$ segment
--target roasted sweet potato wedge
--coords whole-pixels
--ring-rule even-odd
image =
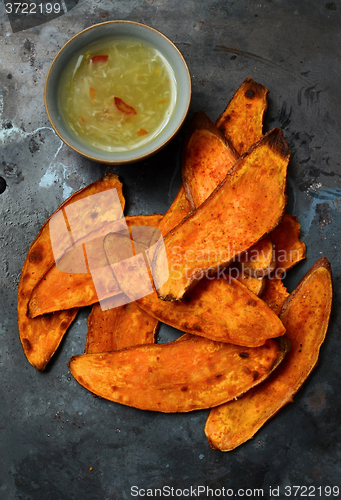
[[[300,240],[300,225],[296,217],[289,214],[285,214],[280,224],[273,232],[271,236],[274,244],[277,266],[277,270],[282,272],[283,275],[296,264],[305,258],[306,252],[305,244]]]
[[[194,116],[186,135],[182,151],[182,173],[187,196],[191,203],[185,198],[184,187],[180,188],[179,192],[171,207],[164,217],[159,228],[164,235],[180,223],[185,216],[200,205],[212,192],[223,179],[232,165],[239,157],[233,146],[226,137],[230,137],[231,141],[238,142],[241,132],[236,133],[234,122],[228,119],[224,120],[223,115],[217,120],[224,123],[223,131],[225,135],[225,140],[211,120],[202,112],[197,112]],[[229,104],[226,110],[233,109],[234,116],[239,113],[238,119],[241,130],[247,129],[251,138],[259,139],[262,135],[263,118],[267,105],[267,89],[248,78],[235,94]],[[252,275],[264,275],[273,270],[274,262],[272,251],[272,242],[269,235],[252,249],[252,255],[241,256],[240,260],[246,264],[247,272]],[[254,99],[253,106],[250,106],[250,98],[253,91],[259,95]],[[247,149],[252,145],[250,137],[245,144]],[[256,254],[260,255],[260,264],[257,263]],[[259,100],[260,93],[264,94]],[[183,211],[178,210],[179,205]],[[245,124],[241,121],[245,119]]]
[[[18,317],[19,335],[25,355],[30,363],[38,370],[44,370],[47,364],[56,350],[67,329],[77,314],[78,309],[72,309],[38,318],[32,319],[26,316],[28,302],[33,289],[40,277],[54,261],[54,257],[50,239],[49,218],[42,227],[37,237],[31,245],[24,263],[18,287]],[[74,194],[63,203],[54,214],[59,210],[91,195],[112,189],[117,189],[123,207],[124,199],[122,193],[122,185],[116,175],[108,174],[102,179],[97,181]]]
[[[257,278],[243,272],[242,267],[239,265],[232,264],[225,272],[225,273],[241,282],[244,285],[252,292],[259,297],[263,294],[265,286],[266,278]]]
[[[69,365],[70,372],[81,385],[96,395],[125,405],[147,410],[165,412],[187,412],[211,407],[240,395],[266,378],[283,358],[286,351],[286,343],[281,340],[269,339],[264,346],[256,348],[241,348],[232,344],[216,342],[195,336],[181,341],[158,345],[154,344],[132,347],[119,351],[97,354],[86,354],[71,358]]]
[[[75,197],[70,203],[64,204],[49,218],[49,229],[51,244],[55,261],[61,257],[69,247],[71,248],[76,241],[80,240],[90,234],[107,224],[120,219],[123,217],[124,201],[122,193],[122,185],[116,176],[116,182],[115,187],[97,192],[91,192],[89,196]]]
[[[273,249],[273,244],[271,235],[267,235],[247,252],[238,257],[238,261],[241,265],[244,273],[248,274],[255,277],[264,277],[270,274],[276,267],[276,261]]]
[[[235,165],[224,180],[201,206],[187,217],[173,230],[166,235],[163,244],[158,246],[153,256],[153,275],[159,297],[165,300],[181,300],[188,291],[203,277],[227,266],[237,255],[248,250],[278,225],[282,218],[286,203],[285,189],[286,185],[286,172],[289,159],[289,149],[281,131],[275,128],[256,143]]]
[[[94,305],[87,321],[88,331],[85,353],[90,354],[98,352],[105,352],[118,350],[135,345],[154,343],[159,324],[159,321],[151,316],[140,308],[135,302],[130,302],[122,293]],[[131,216],[126,218],[129,227],[134,226],[134,230],[133,239],[139,250],[147,248],[150,242],[150,232],[142,230],[146,227],[156,227],[164,216],[156,214],[155,215],[137,216]]]
[[[192,210],[198,208],[224,179],[227,174],[239,157],[239,155],[214,124],[203,112],[198,112],[194,116],[187,132],[182,151],[182,173],[184,189]],[[245,273],[258,277],[263,277],[273,271],[276,264],[273,254],[273,247],[270,235],[268,235],[245,254],[238,257],[238,261],[243,263]],[[251,134],[252,125],[258,127],[258,123],[246,121],[245,126]],[[225,134],[229,129],[229,123],[226,123]],[[257,130],[252,136],[259,134]],[[250,118],[244,115],[245,119]],[[239,107],[242,102],[238,102]]]
[[[158,224],[158,228],[163,236],[166,234],[181,222],[191,211],[190,206],[186,198],[183,186],[181,186],[177,195],[168,211],[167,211]],[[255,278],[243,272],[238,263],[234,263],[229,271],[224,273],[223,279],[226,283],[226,277],[229,275],[236,279],[246,286],[250,290],[255,294],[259,296],[263,292],[265,284],[264,278]],[[153,253],[148,252],[149,261],[152,261]]]
[[[228,172],[237,160],[239,156],[215,125],[204,113],[200,111],[194,114],[193,118],[187,133],[182,150],[182,171],[183,185],[192,210],[201,205],[218,185],[222,182]]]
[[[281,279],[273,276],[269,276],[271,277],[265,279],[265,284],[264,291],[261,296],[262,300],[264,300],[275,313],[279,315],[283,305],[289,294]]]
[[[260,427],[289,402],[293,401],[294,396],[318,362],[320,348],[326,336],[332,303],[332,281],[330,265],[326,258],[321,258],[308,272],[283,305],[280,317],[286,328],[286,336],[290,341],[292,348],[283,362],[267,381],[256,389],[252,390],[236,401],[215,408],[211,411],[206,423],[205,432],[211,446],[222,451],[227,451],[231,450],[253,437]]]
[[[145,215],[127,216],[126,221],[129,229],[130,237],[133,239],[136,252],[138,252],[140,247],[143,252],[149,245],[153,244],[154,240],[157,241],[161,231],[156,231],[164,216],[160,214],[154,214],[150,215]]]
[[[182,185],[179,190],[176,197],[168,210],[158,225],[158,228],[161,232],[164,237],[168,232],[174,228],[191,212],[191,208],[189,203],[186,197],[185,192],[183,185]]]
[[[73,250],[66,253],[60,257],[57,262],[53,262],[51,265],[41,277],[34,287],[28,305],[28,316],[32,318],[49,313],[68,309],[72,307],[84,307],[98,302],[99,298],[103,299],[121,293],[116,281],[108,273],[106,267],[107,264],[105,255],[103,251],[103,239],[113,225],[109,223],[77,242]],[[88,266],[80,267],[84,258],[84,250],[85,244],[87,252],[96,257],[96,264],[97,276],[101,272],[101,285],[100,290],[96,289],[93,278]]]
[[[142,214],[140,215],[134,215],[126,216],[126,220],[128,227],[135,226],[138,228],[143,227],[150,226],[156,228],[158,227],[164,216],[163,214],[152,214],[146,215]],[[148,245],[149,241],[146,240],[146,234],[147,234],[144,230],[134,234],[140,235],[139,237],[135,236],[135,240],[142,241]]]
[[[163,236],[166,234],[176,226],[192,211],[186,198],[183,186],[181,186],[177,195],[168,211],[166,213],[161,219],[157,226]],[[231,266],[236,269],[233,271],[229,270],[229,274],[243,284],[258,296],[263,292],[265,284],[264,278],[256,278],[247,274],[241,270],[238,263],[235,263]],[[148,256],[151,262],[152,261],[153,255],[148,252]],[[224,276],[228,276],[226,272]],[[222,278],[226,281],[225,277]]]
[[[285,330],[280,320],[270,308],[244,285],[226,274],[226,279],[205,279],[187,295],[184,301],[178,302],[165,302],[160,300],[152,287],[150,275],[142,254],[121,262],[116,258],[117,248],[125,244],[118,241],[125,236],[112,234],[105,237],[104,246],[107,257],[120,288],[132,301],[136,301],[138,305],[155,318],[182,331],[207,337],[213,340],[233,343],[245,346],[258,346],[263,344],[267,339],[283,335]]]
[[[251,78],[247,78],[236,92],[224,111],[216,121],[216,126],[231,143],[240,155],[244,153],[256,142],[262,137],[264,114],[267,108],[267,100],[268,90],[262,85],[253,81]]]
[[[114,229],[124,231],[126,223],[129,229],[134,227],[134,242],[138,245],[145,246],[147,237],[152,238],[154,228],[163,217],[159,214],[143,216],[129,216],[124,219],[107,223],[92,233],[86,235],[80,240],[76,242],[73,250],[67,252],[49,267],[36,284],[32,292],[28,305],[28,315],[33,318],[40,315],[71,308],[88,306],[121,293],[119,287],[114,278],[107,268],[107,262],[103,247],[104,237]],[[83,257],[83,248],[85,248],[87,257],[87,264],[92,264],[82,269],[79,263]],[[153,225],[150,232],[138,230]],[[121,258],[127,258],[125,253]]]
[[[157,320],[144,311],[135,303],[132,302],[122,305],[118,305],[107,310],[103,311],[100,304],[95,304],[92,309],[87,321],[88,330],[85,351],[86,355],[100,352],[116,351],[128,347],[136,345],[154,343],[159,323]]]

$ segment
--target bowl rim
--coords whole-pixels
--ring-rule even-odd
[[[54,131],[62,141],[64,143],[80,155],[92,161],[113,165],[122,165],[141,161],[153,155],[157,152],[162,149],[175,137],[185,120],[189,110],[192,94],[192,83],[189,69],[186,60],[181,52],[172,40],[159,30],[143,23],[127,20],[111,20],[93,25],[80,31],[71,37],[59,50],[53,59],[48,70],[45,81],[44,90],[44,105],[47,116]],[[189,91],[186,106],[182,114],[181,119],[172,133],[164,142],[148,152],[124,159],[116,160],[110,160],[99,157],[80,151],[77,146],[73,145],[66,139],[62,135],[59,131],[52,118],[49,109],[47,95],[51,71],[55,63],[65,49],[70,44],[81,35],[91,30],[109,24],[127,24],[140,26],[154,32],[166,40],[175,50],[182,61],[185,70],[187,74]]]

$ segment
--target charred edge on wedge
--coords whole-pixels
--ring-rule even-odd
[[[243,82],[242,86],[242,90],[244,91],[245,98],[246,97],[249,99],[254,99],[256,96],[260,98],[265,97],[269,94],[268,90],[265,86],[261,84],[256,82],[250,78],[248,78]],[[267,107],[267,101],[266,103],[266,107]],[[264,111],[266,111],[266,108],[265,109]]]
[[[290,160],[290,149],[287,142],[285,138],[282,130],[278,128],[273,128],[268,132],[264,135],[245,152],[236,163],[234,167],[229,171],[228,175],[234,171],[239,161],[249,155],[258,145],[261,142],[267,143],[272,149],[286,160]]]
[[[264,116],[268,106],[267,97],[269,90],[263,85],[254,81],[253,79],[247,77],[241,85],[234,93],[232,98],[226,107],[224,111],[220,116],[217,121],[217,126],[223,134],[225,132],[224,123],[230,120],[230,116],[226,113],[235,99],[238,99],[239,94],[244,93],[245,97],[252,100],[257,96],[259,99],[263,99],[264,103],[264,107],[262,115]],[[231,110],[233,112],[233,106]]]

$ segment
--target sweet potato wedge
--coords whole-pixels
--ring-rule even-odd
[[[128,347],[136,345],[154,343],[159,323],[157,320],[144,311],[135,303],[133,302],[111,308],[103,311],[98,303],[94,305],[87,321],[88,330],[85,351],[86,355],[100,352],[116,351]]]
[[[168,210],[158,225],[158,228],[161,232],[164,237],[168,232],[174,228],[191,212],[191,208],[189,203],[186,197],[185,192],[183,185],[182,185],[179,190],[176,197]]]
[[[114,278],[107,268],[107,262],[103,247],[103,241],[105,236],[115,229],[119,230],[120,221],[114,221],[105,224],[96,231],[86,235],[75,243],[74,249],[62,255],[58,261],[53,263],[35,285],[28,304],[28,315],[32,318],[52,312],[78,307],[88,306],[121,293],[119,287]],[[134,242],[138,245],[146,245],[146,237],[152,238],[153,228],[150,233],[146,231],[138,231],[140,227],[156,226],[161,219],[162,215],[129,216],[122,220],[122,231],[127,223],[128,228],[134,227]],[[87,267],[80,273],[79,262],[83,256],[83,244],[87,253],[87,264],[91,258],[91,271]],[[121,257],[126,259],[126,254]],[[96,282],[94,284],[94,272]]]
[[[332,303],[332,281],[330,265],[326,258],[321,258],[308,272],[288,298],[283,306],[280,316],[286,328],[286,336],[289,340],[292,347],[285,360],[264,384],[252,390],[236,401],[218,407],[211,410],[205,426],[205,433],[212,448],[224,451],[231,450],[253,437],[260,427],[288,403],[293,401],[294,396],[318,362],[320,348],[326,336]]]
[[[135,250],[138,251],[140,246],[142,251],[154,242],[154,234],[155,232],[155,242],[159,238],[160,232],[156,230],[163,219],[164,216],[161,214],[153,214],[151,215],[143,215],[127,216],[126,220],[129,230],[130,236],[134,242]]]
[[[146,215],[142,214],[140,215],[134,215],[126,216],[126,220],[128,227],[134,226],[139,227],[145,227],[150,226],[156,228],[158,227],[164,216],[163,214],[152,214]],[[135,237],[138,241],[142,241],[148,245],[150,241],[146,241],[146,231],[140,231],[140,235],[139,237],[135,236]]]
[[[123,218],[123,214],[124,204],[122,192],[122,185],[117,178],[115,187],[97,192],[93,192],[88,196],[74,198],[71,203],[64,204],[49,218],[49,229],[51,244],[55,261],[59,259],[65,252],[68,248],[72,248],[74,242],[80,240],[90,234],[107,224]]]
[[[32,319],[26,316],[28,302],[33,289],[40,277],[54,261],[54,257],[50,238],[49,223],[51,216],[42,227],[37,237],[30,247],[22,271],[18,288],[18,305],[17,303],[19,336],[25,355],[30,363],[38,370],[44,370],[47,364],[56,350],[63,336],[76,315],[79,309],[72,309],[38,318]],[[111,189],[117,189],[123,207],[124,199],[122,193],[122,185],[115,174],[107,174],[104,178],[86,187],[69,197],[53,215],[59,210],[79,200],[100,192]]]
[[[305,244],[300,240],[300,225],[296,217],[289,214],[285,214],[281,222],[271,235],[273,240],[277,265],[277,269],[281,271],[283,275],[296,264],[305,258],[306,252]]]
[[[156,248],[153,259],[153,275],[159,297],[165,300],[181,300],[188,291],[203,277],[227,266],[237,255],[248,250],[278,225],[282,218],[286,203],[285,189],[286,185],[286,172],[289,159],[289,149],[281,131],[274,128],[249,150],[248,154],[240,158],[224,180],[201,206],[187,217],[173,230],[165,236],[164,243]]]
[[[45,314],[57,311],[65,310],[74,307],[84,307],[98,302],[100,297],[102,299],[122,293],[115,281],[105,268],[107,264],[105,255],[103,251],[103,239],[113,225],[109,223],[104,226],[97,231],[76,242],[76,245],[72,251],[67,252],[51,265],[41,277],[33,288],[28,304],[28,316],[32,318]],[[101,284],[101,291],[96,290],[91,272],[86,265],[85,269],[79,268],[84,257],[83,251],[85,244],[92,255],[96,256],[97,269],[97,273],[101,272],[102,277]],[[68,272],[61,270],[66,269]]]
[[[151,316],[140,308],[136,303],[127,301],[125,296],[121,293],[120,295],[113,296],[99,303],[94,304],[87,320],[88,332],[85,353],[90,354],[98,352],[105,352],[118,350],[135,345],[154,343],[157,331],[159,325],[159,321]],[[130,216],[126,218],[128,227],[134,226],[135,231],[132,236],[135,243],[135,249],[137,244],[140,250],[149,246],[151,235],[154,233],[142,230],[146,227],[156,228],[163,216],[158,214],[153,215],[137,216]]]
[[[158,228],[163,236],[166,234],[181,222],[191,211],[189,203],[186,198],[183,186],[181,186],[175,199],[169,209],[159,222]],[[238,263],[234,263],[232,266],[234,270],[229,269],[229,271],[225,273],[222,279],[226,282],[226,276],[230,275],[232,277],[236,279],[246,286],[249,290],[258,296],[263,292],[265,284],[265,278],[256,278],[245,273],[240,269]],[[154,255],[148,252],[148,257],[151,262]],[[204,298],[203,294],[202,298]]]
[[[200,111],[194,114],[192,121],[187,132],[182,151],[182,171],[183,185],[192,210],[201,205],[218,185],[222,182],[228,172],[237,160],[239,156],[215,125],[204,113]]]
[[[260,277],[262,278],[257,278],[243,272],[243,270],[240,265],[233,264],[224,272],[229,274],[229,276],[238,280],[257,296],[262,296],[265,286],[266,278]]]
[[[270,274],[276,267],[276,263],[271,235],[268,235],[260,241],[254,246],[244,254],[238,257],[238,261],[241,265],[244,273],[248,274],[255,277],[264,277]]]
[[[116,257],[117,249],[125,244],[122,235],[109,234],[104,241],[104,247],[107,257],[120,288],[132,301],[136,301],[139,306],[155,318],[182,331],[206,337],[213,340],[233,343],[245,346],[260,346],[269,338],[277,337],[283,335],[285,330],[280,320],[270,308],[244,285],[231,277],[226,272],[226,279],[203,279],[199,285],[189,292],[184,301],[174,302],[165,302],[160,300],[152,287],[150,275],[142,254],[133,257],[122,262]]]
[[[262,137],[263,129],[263,122],[264,114],[267,108],[267,100],[268,90],[262,85],[253,81],[251,78],[247,78],[242,84],[236,92],[224,111],[219,117],[216,122],[216,126],[231,143],[240,155],[244,153],[256,142]]]
[[[264,291],[261,296],[262,300],[264,300],[275,313],[279,315],[283,305],[289,294],[281,279],[276,277],[271,276],[265,279],[265,284]]]
[[[86,354],[71,358],[69,365],[70,372],[81,385],[96,395],[126,405],[145,410],[165,412],[184,412],[211,407],[240,395],[265,379],[284,357],[286,350],[286,344],[283,340],[269,339],[264,346],[256,348],[241,348],[232,344],[215,342],[197,336],[182,341],[159,345],[154,344],[132,347],[119,351],[97,354]]]
[[[164,216],[161,219],[157,226],[163,236],[166,234],[181,222],[191,211],[189,203],[186,198],[183,186],[181,186],[176,197],[171,206]],[[245,273],[238,267],[238,263],[234,263],[232,268],[236,267],[236,271],[231,274],[229,269],[230,275],[242,283],[254,293],[259,296],[263,292],[265,284],[264,278],[256,278]],[[152,261],[153,255],[148,252],[148,256],[151,262]]]
[[[228,172],[239,158],[239,155],[210,119],[202,112],[197,112],[194,116],[187,132],[182,151],[182,173],[184,189],[192,210],[198,208],[224,179]],[[238,261],[244,264],[244,272],[256,277],[264,277],[274,269],[276,264],[273,254],[273,247],[270,235],[268,235],[245,254],[239,256]],[[257,128],[257,123],[247,121],[245,125],[250,133],[253,124]],[[225,134],[229,129],[229,122],[225,128]],[[258,134],[258,129],[253,136]],[[238,106],[242,105],[238,101]]]

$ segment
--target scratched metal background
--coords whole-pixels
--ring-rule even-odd
[[[6,187],[0,198],[0,500],[104,500],[132,498],[130,487],[157,488],[167,485],[177,488],[204,485],[214,488],[264,488],[264,498],[270,498],[268,487],[280,486],[280,498],[284,498],[284,487],[292,485],[323,486],[340,484],[340,401],[340,312],[341,105],[340,71],[341,59],[341,5],[339,0],[238,0],[113,0],[68,2],[69,12],[46,22],[27,18],[24,25],[6,16],[4,4],[0,3],[0,178],[0,192]],[[289,198],[288,211],[298,216],[302,226],[302,237],[307,246],[307,259],[290,272],[287,282],[290,291],[312,264],[323,254],[332,262],[335,289],[334,306],[328,337],[322,349],[319,366],[291,403],[262,428],[253,439],[229,454],[210,450],[203,432],[207,411],[175,415],[143,412],[94,398],[71,378],[67,365],[70,356],[84,352],[87,310],[80,313],[46,372],[38,374],[25,359],[18,338],[16,304],[17,284],[28,247],[46,219],[67,196],[109,171],[117,172],[123,182],[127,205],[126,214],[165,212],[171,203],[181,182],[179,156],[183,130],[166,149],[150,160],[122,168],[111,168],[85,160],[62,144],[49,125],[43,105],[43,85],[49,66],[58,49],[73,35],[87,26],[109,19],[127,19],[146,23],[162,31],[174,41],[187,59],[193,82],[193,97],[189,117],[200,108],[214,121],[222,111],[233,93],[246,77],[252,77],[271,90],[265,128],[282,127],[292,151],[288,188]],[[162,325],[158,341],[172,340],[179,333]]]

